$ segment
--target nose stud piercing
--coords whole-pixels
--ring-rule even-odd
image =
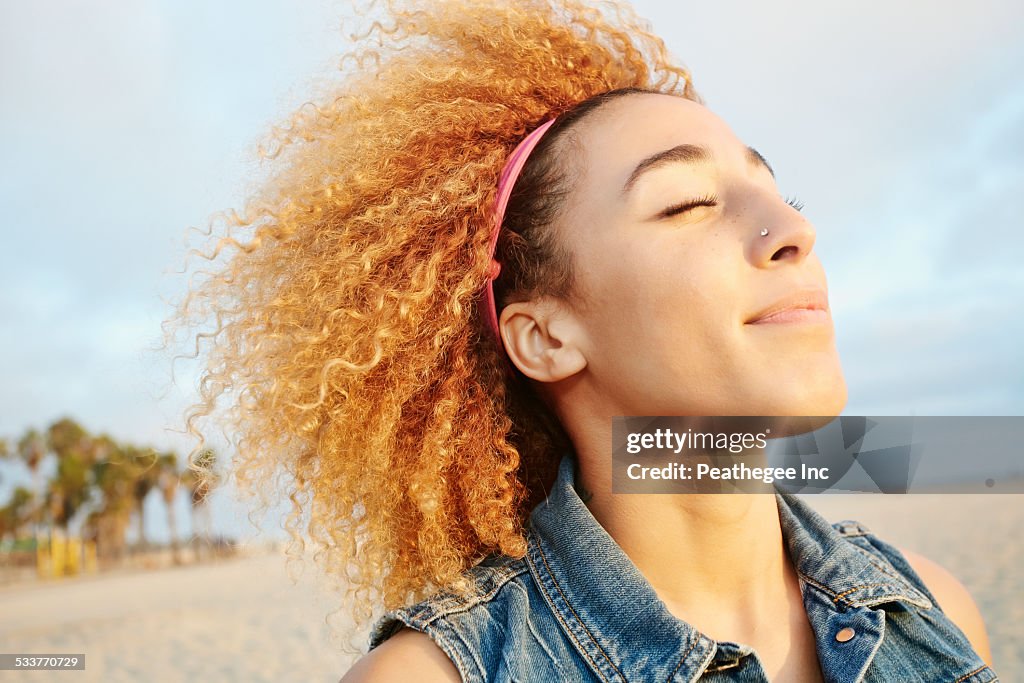
[[[769,234],[769,230],[766,228],[762,228],[760,232],[761,237],[762,236],[766,236]]]

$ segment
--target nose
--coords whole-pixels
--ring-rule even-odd
[[[778,196],[771,200],[771,207],[757,214],[761,219],[751,232],[748,242],[751,246],[750,253],[754,265],[764,268],[776,267],[790,261],[799,262],[803,260],[811,253],[816,239],[816,232],[811,222],[797,210]]]

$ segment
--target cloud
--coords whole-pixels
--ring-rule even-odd
[[[850,409],[859,412],[1020,413],[1024,405],[1024,380],[1017,340],[1023,337],[1021,207],[1024,132],[1020,65],[1024,55],[1017,33],[1024,17],[1024,2],[886,3],[727,2],[687,3],[637,0],[635,6],[687,66],[710,107],[772,161],[783,193],[799,195],[818,230],[817,248],[829,272],[839,343],[851,389]],[[0,336],[0,436],[41,425],[66,412],[123,438],[182,448],[192,444],[164,431],[188,401],[190,375],[161,402],[167,370],[140,353],[158,334],[164,311],[156,294],[178,296],[185,282],[162,272],[181,265],[183,232],[190,226],[204,227],[211,212],[240,204],[259,135],[309,96],[313,83],[329,74],[345,45],[336,25],[346,3],[323,0],[319,3],[87,2],[0,3],[0,121],[4,151],[0,167],[0,306],[11,334]]]

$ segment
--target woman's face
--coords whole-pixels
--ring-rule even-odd
[[[573,310],[588,377],[597,395],[606,397],[613,415],[837,415],[846,403],[846,388],[836,348],[823,268],[813,249],[816,233],[810,222],[781,196],[769,166],[705,106],[677,96],[634,93],[611,101],[578,124],[573,156],[578,178],[558,228],[573,255],[580,306]],[[665,211],[682,204],[691,206],[669,216]]]

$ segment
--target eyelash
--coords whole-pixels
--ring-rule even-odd
[[[660,214],[660,217],[670,217],[700,206],[713,206],[717,205],[718,199],[716,195],[706,195],[702,197],[669,207]],[[797,197],[791,197],[786,199],[786,203],[798,211],[802,211],[804,205]]]
[[[660,214],[660,217],[668,217],[676,215],[688,210],[701,206],[713,206],[717,205],[718,199],[716,195],[706,195],[702,197],[669,207]]]

